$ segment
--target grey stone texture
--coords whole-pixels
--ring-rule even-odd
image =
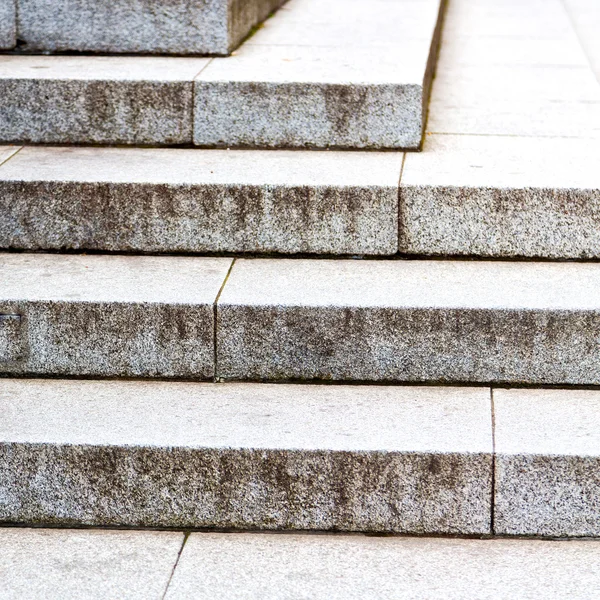
[[[32,250],[43,249],[82,249],[147,252],[257,252],[391,255],[398,251],[398,184],[403,154],[393,153],[291,152],[110,148],[52,148],[26,147],[0,168],[0,247]]]
[[[423,153],[407,153],[403,169],[400,194],[400,234],[399,247],[401,252],[420,255],[470,255],[497,257],[600,258],[600,173],[597,168],[600,141],[558,138],[533,138],[502,136],[429,135],[426,139]]]
[[[194,58],[41,56],[0,55],[0,142],[121,144],[156,145],[190,144],[192,140],[192,123],[193,79],[210,59]]]
[[[0,363],[11,363],[16,361],[22,356],[23,349],[22,321],[20,315],[0,314]]]
[[[600,536],[600,392],[587,390],[494,390],[495,440],[497,454],[495,464],[495,530],[496,534],[550,536],[555,537]]]
[[[18,0],[18,33],[27,51],[85,51],[115,53],[137,53],[195,55],[209,54],[226,55],[238,45],[254,26],[263,21],[283,0],[151,0],[61,0]]]
[[[217,374],[221,378],[263,380],[310,379],[396,381],[533,383],[542,384],[600,384],[600,350],[596,341],[600,327],[600,264],[479,261],[417,261],[238,259],[219,299],[217,322]]]
[[[353,0],[346,2],[333,0],[324,11],[319,0],[292,0],[269,23],[231,57],[212,61],[195,81],[194,142],[200,146],[212,146],[322,148],[419,148],[421,143],[424,115],[436,53],[442,2],[438,0],[421,1],[418,9],[412,11],[412,26],[392,36],[389,25],[398,15],[399,7],[389,2],[364,3]],[[358,45],[349,44],[350,34],[356,23],[368,24]],[[298,22],[294,15],[305,12],[308,20]],[[381,28],[388,31],[382,40]],[[305,31],[311,31],[308,43]]]
[[[231,259],[221,258],[44,255],[40,254],[1,254],[0,259],[0,314],[21,316],[22,352],[19,360],[0,363],[0,372],[9,373],[51,375],[145,376],[211,378],[214,372],[214,327],[213,304],[230,266]]]
[[[427,128],[431,133],[600,138],[600,88],[588,62],[582,60],[582,49],[562,0],[499,3],[492,0],[454,0],[448,7],[435,82],[432,89]],[[473,55],[478,55],[478,45],[495,48],[480,53],[481,60],[460,58],[474,45]],[[544,44],[552,45],[554,50],[540,57]],[[521,43],[521,59],[515,60],[516,46]],[[559,53],[563,58],[557,61],[552,57]],[[524,45],[537,48],[530,52]],[[570,63],[566,69],[565,59]]]
[[[15,0],[0,0],[0,49],[12,49],[16,44],[16,19]]]
[[[62,381],[38,380],[3,380],[0,393],[0,521],[22,523],[180,527],[216,527],[430,533],[487,534],[491,529],[492,440],[490,394],[486,388],[460,388],[177,383],[173,382]]]
[[[558,542],[519,540],[490,540],[349,536],[195,533],[188,538],[167,593],[166,600],[186,600],[191,597],[200,600],[296,600],[303,597],[318,600],[456,600],[564,600],[594,600],[600,579],[600,543],[593,541]]]
[[[175,532],[144,532],[3,528],[0,531],[0,587],[3,600],[46,600],[50,599],[73,600],[102,600],[117,598],[132,600],[162,600],[174,566],[183,543],[183,534]]]

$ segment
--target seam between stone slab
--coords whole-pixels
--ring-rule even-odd
[[[16,147],[16,150],[10,154],[5,158],[2,160],[0,160],[0,167],[4,165],[24,148],[25,147],[21,145],[21,146]]]
[[[214,367],[213,382],[215,383],[219,382],[218,365],[218,345],[217,341],[218,331],[218,306],[219,300],[231,273],[234,265],[237,259],[234,257],[227,272],[213,304],[213,359]]]
[[[166,586],[164,592],[161,597],[161,600],[165,600],[170,586],[178,566],[179,562],[187,541],[190,535],[190,531],[186,531],[180,548],[172,569]]]
[[[400,171],[399,179],[398,183],[397,204],[397,250],[396,255],[400,254],[401,241],[402,229],[402,224],[404,220],[403,212],[402,193],[402,179],[406,162],[406,151],[403,155]],[[426,134],[424,129],[423,136],[427,135]]]
[[[583,43],[582,39],[579,32],[579,29],[576,25],[573,17],[571,12],[565,2],[565,0],[561,0],[560,4],[573,31],[574,35],[577,40],[582,52],[586,58],[587,64],[590,70],[595,74],[591,59],[586,47]]]
[[[195,76],[191,79],[192,91],[192,100],[190,108],[191,128],[191,148],[195,147],[195,135],[196,125],[195,110],[196,98],[197,90],[196,81],[207,67],[213,62],[214,58],[215,57],[211,57]]]

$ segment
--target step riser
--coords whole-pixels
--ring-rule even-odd
[[[214,374],[214,313],[211,305],[190,306],[110,303],[53,302],[0,302],[0,315],[19,315],[21,324],[17,331],[15,325],[4,349],[0,344],[0,355],[7,358],[0,361],[0,372],[19,374],[88,376],[157,377],[191,377],[202,380],[212,378]]]
[[[62,525],[142,526],[151,527],[220,527],[274,529],[303,529],[382,532],[489,534],[489,510],[491,479],[491,457],[414,454],[257,450],[212,450],[70,447],[11,444],[0,444],[2,495],[9,498],[18,490],[30,490],[0,507],[0,521]]]
[[[188,145],[192,143],[192,108],[193,82],[125,81],[68,81],[0,78],[0,140],[9,143],[20,142],[43,143],[82,143],[141,145]]]
[[[0,49],[10,49],[16,45],[16,18],[14,0],[0,0]]]
[[[226,379],[243,380],[316,379],[335,380],[565,384],[600,384],[600,349],[596,344],[600,328],[600,312],[473,310],[318,308],[243,307],[220,305],[218,310],[217,343],[218,376]]]
[[[16,46],[16,37],[20,40],[21,49],[34,52],[62,51],[194,55],[211,54],[226,55],[238,45],[254,26],[264,20],[271,12],[282,4],[282,0],[219,0],[201,3],[197,0],[174,0],[159,8],[152,1],[112,0],[68,0],[58,3],[48,0],[16,0],[16,12],[6,14],[4,23],[17,35],[5,36],[3,47],[8,49]],[[0,5],[10,3],[14,0],[1,0]]]

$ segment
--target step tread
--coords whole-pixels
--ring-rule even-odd
[[[24,380],[3,379],[1,384],[0,403],[4,417],[0,426],[0,440],[4,443],[70,444],[228,449],[316,450],[358,452],[490,453],[492,449],[489,389],[467,388],[344,386],[312,386],[277,384],[148,382]]]
[[[190,536],[186,543],[165,600],[178,600],[192,596],[217,600],[239,599],[290,600],[300,597],[334,600],[374,599],[405,600],[464,600],[475,598],[490,600],[525,599],[530,600],[589,599],[600,578],[598,563],[600,545],[595,542],[560,542],[513,540],[464,540],[413,538],[382,538],[355,536],[313,536],[253,534],[196,534]]]

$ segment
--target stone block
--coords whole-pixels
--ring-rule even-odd
[[[192,142],[192,79],[207,63],[208,59],[143,57],[15,56],[0,56],[0,141],[9,142],[163,145],[188,144]]]
[[[379,2],[375,8],[359,3],[332,3],[339,9],[326,11],[299,23],[293,15],[322,9],[322,1],[296,2],[292,1],[231,58],[213,61],[195,81],[194,143],[200,146],[226,146],[253,147],[415,149],[421,146],[424,116],[436,54],[442,1],[432,0],[420,3],[418,11],[413,12],[413,27],[406,28],[406,35],[393,34],[389,27],[399,9],[393,3]],[[357,45],[348,44],[353,27],[363,21],[367,24]],[[344,10],[349,10],[354,18],[352,26],[349,17],[337,18]]]
[[[600,350],[596,341],[600,323],[600,265],[578,263],[419,261],[241,259],[236,262],[218,303],[217,330],[218,377],[230,379],[274,380],[294,379],[395,381],[536,383],[541,384],[600,384]]]
[[[186,600],[191,597],[201,600],[255,600],[296,600],[301,597],[316,600],[459,600],[471,599],[504,600],[510,598],[533,600],[589,600],[595,592],[600,574],[600,543],[577,541],[566,543],[532,540],[487,540],[395,537],[194,533],[187,540],[165,600]]]
[[[183,534],[175,532],[94,531],[45,529],[2,528],[0,532],[0,584],[3,600],[45,600],[49,598],[99,600],[110,598],[125,598],[133,600],[161,600],[169,582],[172,571],[183,543]]]
[[[5,380],[0,388],[0,520],[9,522],[116,526],[206,527],[432,533],[486,534],[490,532],[492,459],[490,390],[473,388],[304,386],[295,385],[64,381],[38,380]]]
[[[587,390],[516,390],[494,390],[495,438],[496,455],[495,468],[495,533],[505,535],[521,535],[559,537],[600,537],[600,392]]]
[[[11,49],[16,46],[16,19],[15,0],[0,0],[0,49]]]
[[[426,139],[424,152],[407,154],[403,169],[400,194],[400,252],[421,255],[466,255],[498,257],[540,257],[557,259],[600,258],[600,174],[596,166],[600,140],[479,136],[429,135]]]
[[[151,0],[64,0],[58,3],[53,0],[17,0],[19,37],[28,51],[84,51],[114,53],[134,53],[195,55],[210,54],[225,55],[235,48],[250,31],[281,4],[283,0],[172,0],[158,4]]]
[[[212,377],[214,370],[213,304],[232,260],[224,258],[205,258],[47,255],[37,254],[5,254],[0,257],[0,314],[22,315],[22,359],[16,362],[0,362],[0,373],[86,376]]]
[[[26,148],[0,169],[0,247],[24,249],[77,249],[130,252],[260,252],[386,255],[397,252],[398,182],[403,155],[388,153],[294,152],[103,148]]]

